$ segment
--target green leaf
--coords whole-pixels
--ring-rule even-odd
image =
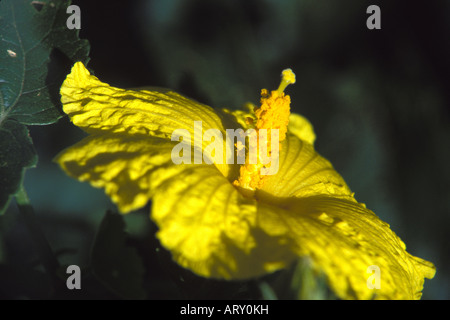
[[[69,16],[66,11],[71,1],[39,1],[43,4],[39,11],[34,5],[34,1],[28,0],[2,0],[0,4],[0,94],[2,98],[3,105],[0,111],[0,127],[6,118],[13,118],[24,124],[50,124],[58,120],[63,115],[55,104],[55,97],[61,84],[53,79],[48,79],[50,56],[52,50],[57,49],[72,61],[80,60],[86,62],[89,50],[89,45],[87,41],[78,39],[78,30],[69,30],[66,25],[66,21]]]
[[[2,214],[6,209],[12,195],[18,191],[21,184],[24,172],[26,168],[33,167],[37,164],[37,158],[27,127],[13,120],[5,120],[0,128],[0,214]]]
[[[130,299],[141,299],[145,297],[145,293],[143,287],[143,276],[145,271],[140,257],[139,257],[136,249],[126,245],[127,235],[125,232],[125,225],[122,215],[107,212],[100,225],[96,239],[92,251],[91,261],[93,273],[105,286],[118,295],[123,298]]]
[[[66,73],[74,61],[88,62],[89,45],[87,41],[78,39],[79,30],[69,30],[66,25],[66,21],[69,16],[66,11],[71,1],[40,1],[37,7],[38,2],[29,0],[1,0],[0,5],[0,214],[4,212],[12,196],[16,194],[23,179],[25,169],[34,166],[38,160],[27,129],[24,125],[41,125],[54,123],[62,116],[59,99],[59,89]],[[66,55],[66,69],[63,61],[52,59],[59,56],[54,53],[59,51],[60,57]]]

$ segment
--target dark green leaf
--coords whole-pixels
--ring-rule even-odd
[[[57,57],[56,52],[61,56],[65,55],[68,68],[75,61],[79,60],[87,62],[88,58],[89,46],[88,41],[78,39],[78,30],[69,30],[66,25],[66,21],[69,16],[66,11],[71,1],[39,1],[39,7],[35,1],[27,0],[2,0],[0,4],[0,214],[5,210],[11,197],[16,194],[22,180],[25,169],[36,164],[37,158],[32,146],[32,142],[24,125],[36,124],[41,125],[53,123],[62,116],[59,105],[59,89],[66,71],[65,66],[51,57]]]
[[[107,212],[101,223],[92,252],[91,260],[93,273],[107,287],[121,297],[129,299],[141,299],[145,297],[145,293],[142,286],[143,282],[144,268],[136,249],[126,245],[127,235],[124,230],[125,224],[122,216],[120,215]]]
[[[88,41],[79,39],[77,29],[69,30],[66,25],[66,21],[69,16],[66,11],[70,1],[40,1],[42,8],[36,8],[31,0],[2,0],[0,4],[0,94],[2,106],[0,113],[0,127],[6,118],[13,118],[24,124],[51,124],[60,118],[62,114],[56,105],[55,96],[61,83],[55,79],[49,79],[49,71],[50,53],[55,49],[63,53],[72,61],[80,60],[86,62],[89,49]]]
[[[20,187],[25,169],[31,167],[35,166],[37,162],[37,158],[27,127],[13,120],[5,120],[0,127],[0,215],[6,209],[12,195],[14,195]]]

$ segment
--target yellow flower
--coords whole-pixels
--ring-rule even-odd
[[[61,88],[63,108],[73,123],[87,132],[89,136],[63,152],[56,159],[66,173],[82,181],[88,181],[95,187],[104,188],[123,214],[140,208],[152,199],[151,217],[159,227],[157,235],[163,246],[170,250],[175,261],[201,276],[228,279],[241,279],[259,276],[288,266],[300,257],[310,257],[314,267],[326,275],[330,286],[339,297],[346,299],[420,299],[425,277],[432,278],[436,272],[433,264],[407,253],[405,245],[384,222],[362,204],[357,202],[348,186],[328,161],[314,150],[315,135],[309,122],[300,115],[289,113],[290,98],[282,92],[288,84],[296,81],[292,72],[286,71],[279,89],[270,93],[264,89],[260,108],[245,111],[216,110],[168,90],[128,90],[112,87],[91,75],[81,62],[77,62]],[[277,174],[262,176],[259,155],[257,163],[250,163],[248,148],[238,144],[232,149],[246,151],[245,164],[196,162],[175,164],[172,159],[172,151],[180,142],[171,140],[173,131],[182,129],[192,137],[197,151],[205,151],[212,142],[200,136],[210,129],[217,129],[226,137],[226,129],[253,129],[258,132],[265,128],[279,130],[279,169]],[[372,289],[368,286],[369,266],[377,266],[380,271],[380,289]],[[194,121],[201,121],[201,131],[194,130]]]

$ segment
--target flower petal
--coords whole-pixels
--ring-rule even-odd
[[[286,266],[295,259],[295,255],[288,246],[284,246],[279,237],[269,236],[260,229],[255,227],[256,215],[256,201],[245,198],[213,166],[197,165],[186,167],[174,177],[167,180],[158,188],[152,202],[152,217],[159,227],[158,237],[164,247],[170,250],[175,261],[199,275],[207,277],[230,279],[238,279],[259,276],[277,270]]]
[[[316,195],[327,195],[351,199],[353,198],[353,194],[343,179],[335,170],[330,162],[318,154],[314,149],[311,143],[306,142],[291,134],[281,144],[281,148],[279,154],[279,169],[277,173],[267,177],[261,192],[257,191],[256,197],[263,197],[268,194],[278,197],[306,197]]]
[[[125,213],[143,207],[151,197],[155,188],[166,178],[176,174],[181,168],[172,164],[171,153],[174,143],[165,139],[137,136],[129,136],[122,134],[107,134],[103,135],[90,135],[60,154],[55,159],[67,174],[81,181],[88,181],[95,187],[104,188],[106,193],[110,196],[113,202],[117,204],[121,212]]]
[[[193,126],[195,121],[202,121],[204,131],[211,128],[218,129],[225,133],[221,120],[217,114],[212,108],[182,96],[177,93],[170,91],[129,90],[113,87],[100,81],[96,77],[91,75],[81,62],[77,62],[72,68],[72,72],[68,75],[61,88],[61,93],[64,112],[69,115],[74,124],[91,133],[101,131],[116,132],[126,132],[130,134],[140,134],[156,136],[170,139],[172,132],[176,129],[186,129],[194,136]]]
[[[316,138],[312,125],[306,118],[301,115],[295,113],[291,113],[289,119],[289,123],[288,128],[289,132],[296,136],[300,139],[308,143],[313,144]]]
[[[277,237],[284,234],[292,245],[292,249],[300,256],[307,256],[311,258],[314,267],[324,272],[328,279],[330,285],[339,297],[346,299],[368,299],[374,297],[380,299],[420,299],[425,278],[432,278],[436,272],[432,263],[411,255],[405,251],[405,245],[391,230],[388,224],[382,221],[371,211],[361,204],[346,200],[322,196],[316,196],[301,199],[283,199],[279,198],[277,206],[260,204],[258,210],[258,226],[268,234]],[[367,273],[370,266],[378,266],[380,271],[380,289],[370,289],[367,283],[371,274]]]

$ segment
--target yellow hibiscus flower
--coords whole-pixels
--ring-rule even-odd
[[[290,98],[283,93],[287,85],[295,82],[295,75],[289,70],[284,70],[280,88],[271,92],[262,90],[261,107],[254,109],[232,111],[214,109],[169,90],[128,90],[112,87],[92,76],[81,62],[77,62],[61,87],[63,109],[74,124],[89,133],[87,137],[58,155],[56,160],[67,174],[81,181],[88,181],[95,187],[103,188],[123,214],[140,208],[152,199],[151,217],[159,228],[157,235],[162,245],[169,250],[177,263],[201,276],[226,279],[242,279],[260,276],[287,267],[300,257],[309,257],[315,269],[322,271],[327,277],[329,285],[341,299],[420,299],[425,278],[432,278],[436,272],[433,264],[408,253],[404,244],[391,229],[363,204],[357,202],[343,179],[326,159],[320,156],[313,147],[315,136],[311,125],[304,117],[289,112]],[[262,175],[260,170],[268,166],[262,163],[259,152],[256,163],[249,161],[249,148],[238,143],[232,145],[233,151],[245,150],[245,163],[231,163],[224,161],[181,161],[180,165],[173,162],[173,150],[182,143],[193,146],[194,153],[211,151],[212,140],[202,138],[209,129],[214,129],[225,137],[228,129],[254,129],[256,133],[277,129],[279,140],[278,173]],[[370,265],[380,269],[380,287],[374,290],[368,283]],[[175,130],[184,132],[183,141],[172,141]],[[215,147],[215,156],[228,153]],[[195,121],[201,121],[201,130],[195,130]],[[268,154],[274,151],[268,146]]]

